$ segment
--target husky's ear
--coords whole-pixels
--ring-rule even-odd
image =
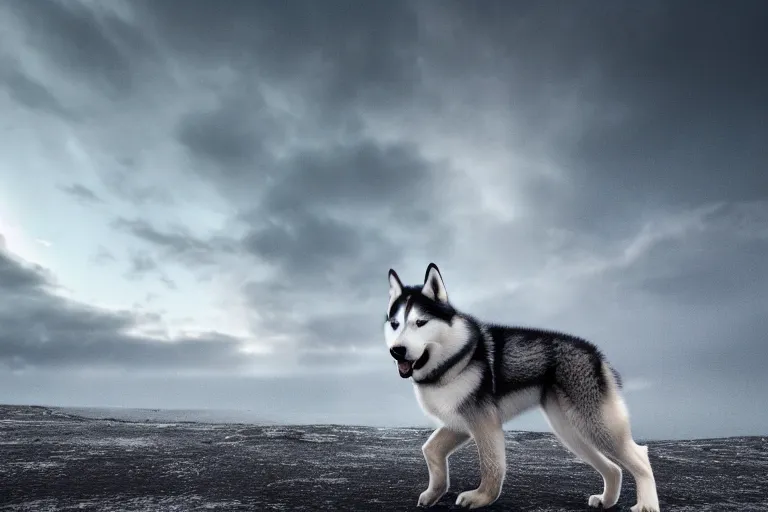
[[[422,290],[422,294],[438,302],[448,303],[448,296],[441,274],[436,264],[430,263],[427,268],[425,275],[425,280]]]
[[[388,315],[393,303],[402,294],[403,290],[403,286],[397,273],[392,269],[390,269],[388,274],[389,284],[389,302],[387,308],[387,313]]]

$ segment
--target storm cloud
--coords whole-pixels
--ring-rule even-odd
[[[0,362],[13,369],[22,369],[26,367],[78,367],[94,365],[123,369],[129,368],[175,370],[207,370],[238,368],[246,362],[247,357],[240,353],[243,345],[241,340],[214,332],[201,335],[174,338],[142,335],[137,331],[144,329],[154,330],[160,317],[126,310],[108,310],[70,300],[57,293],[57,286],[50,275],[38,266],[26,264],[4,251],[0,251],[0,287],[4,291],[0,300]]]
[[[278,3],[140,0],[135,2],[9,2],[0,6],[0,103],[9,148],[0,158],[5,191],[0,193],[0,232],[6,239],[1,268],[2,360],[21,373],[68,367],[212,372],[249,371],[288,379],[315,375],[333,389],[343,385],[384,397],[404,424],[421,421],[416,404],[392,368],[381,338],[389,267],[409,282],[421,281],[428,262],[438,263],[454,304],[484,319],[571,331],[598,343],[626,379],[631,410],[654,415],[639,427],[646,435],[712,435],[752,429],[767,418],[734,409],[728,397],[763,398],[768,267],[768,195],[766,31],[768,11],[764,3],[622,2],[588,5],[549,1],[409,2],[290,1]],[[329,417],[347,418],[371,404],[355,395],[349,402],[328,398]],[[701,419],[725,406],[729,419],[707,424]],[[309,404],[295,397],[296,411]]]

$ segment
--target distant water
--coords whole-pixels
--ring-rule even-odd
[[[402,425],[384,421],[364,421],[372,418],[361,418],[359,414],[352,417],[341,417],[337,414],[332,419],[325,415],[313,414],[308,414],[301,418],[291,418],[269,419],[262,413],[250,410],[200,409],[171,409],[116,407],[65,407],[49,407],[65,414],[91,419],[102,420],[106,419],[137,423],[188,423],[221,424],[276,425],[311,425],[330,424],[365,425],[373,427],[386,428],[435,428],[436,426],[425,419],[421,424],[407,425]],[[507,431],[521,431],[508,423],[503,429]]]
[[[235,423],[265,425],[274,425],[278,422],[268,420],[255,411],[243,410],[205,410],[130,408],[116,407],[57,407],[52,409],[68,414],[91,419],[110,419],[129,422],[171,423],[188,422],[216,424],[227,423]]]
[[[382,415],[348,414],[326,414],[309,412],[302,414],[284,414],[272,417],[262,411],[233,409],[175,409],[90,406],[85,407],[63,406],[46,406],[50,409],[71,415],[92,419],[111,419],[119,421],[146,423],[175,423],[186,422],[212,424],[288,425],[309,425],[332,424],[361,425],[387,428],[406,427],[423,428],[433,426],[426,418],[420,424],[410,425],[402,425],[390,418]]]

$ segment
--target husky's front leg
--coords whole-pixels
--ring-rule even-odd
[[[487,506],[496,501],[500,495],[506,471],[504,434],[501,423],[494,414],[477,419],[471,427],[471,433],[477,446],[481,473],[481,483],[477,489],[461,493],[457,498],[456,505],[472,509]]]
[[[443,426],[434,431],[422,448],[429,472],[429,488],[421,494],[418,501],[418,507],[431,507],[447,492],[449,485],[449,477],[448,458],[450,454],[467,442],[471,436],[467,433],[454,431]]]

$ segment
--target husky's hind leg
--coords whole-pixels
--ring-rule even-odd
[[[567,406],[563,410],[570,424],[575,427],[584,438],[589,440],[604,454],[624,466],[632,475],[636,483],[637,495],[637,504],[630,508],[631,512],[659,512],[660,509],[654,475],[649,460],[647,447],[636,444],[632,437],[627,408],[618,390],[615,379],[610,370],[604,366],[603,370],[607,383],[607,388],[597,407],[583,405],[579,407]],[[567,402],[566,398],[558,396],[558,400]]]
[[[422,451],[428,466],[429,474],[429,487],[420,495],[417,506],[422,507],[431,507],[446,493],[449,487],[449,475],[448,456],[466,443],[470,437],[469,433],[458,432],[441,426],[434,432],[423,446]]]
[[[554,394],[550,393],[546,397],[542,405],[543,411],[554,433],[565,447],[577,456],[597,470],[603,478],[604,484],[603,494],[590,496],[588,502],[589,506],[596,508],[600,507],[607,508],[613,507],[619,499],[622,481],[622,472],[620,467],[605,456],[590,442],[581,435],[568,419],[562,405]]]
[[[631,512],[659,512],[660,508],[655,480],[653,472],[648,455],[648,448],[637,444],[632,437],[630,424],[626,407],[621,397],[615,393],[611,393],[603,406],[603,423],[611,434],[610,439],[615,442],[606,451],[608,455],[615,459],[631,473],[636,482],[637,496],[637,504],[630,508]]]

